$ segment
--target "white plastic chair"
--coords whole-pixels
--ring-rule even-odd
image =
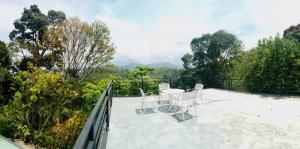
[[[196,84],[194,89],[198,91],[203,89],[204,85],[202,84]]]
[[[159,84],[159,101],[161,105],[161,100],[162,96],[169,96],[169,95],[162,92],[164,90],[170,89],[170,84],[168,83],[163,83]]]
[[[203,89],[204,85],[202,84],[196,84],[194,90],[197,92],[196,97],[196,98],[199,102],[200,99],[202,104],[203,104],[203,97],[202,99],[203,95]]]
[[[184,113],[185,113],[184,110],[185,108],[186,112],[188,112],[190,107],[194,107],[194,109],[195,115],[193,116],[197,116],[197,111],[196,106],[197,106],[196,102],[197,98],[197,91],[192,91],[190,92],[186,92],[181,94],[181,99],[180,97],[179,103],[181,104],[181,108],[183,119],[184,120],[185,120]]]
[[[170,104],[169,111],[171,111],[173,105],[174,107],[175,105],[175,111],[177,111],[178,107],[178,103],[180,102],[182,95],[182,93],[174,93],[170,95],[169,94],[170,98],[169,100]]]
[[[144,92],[141,88],[139,88],[142,96],[142,100],[141,109],[140,108],[141,113],[145,113],[142,111],[145,111],[144,107],[145,109],[145,104],[151,103],[152,104],[152,108],[155,109],[156,108],[156,104],[157,100],[152,96],[146,96]]]

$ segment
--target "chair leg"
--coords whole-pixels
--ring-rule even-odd
[[[195,116],[197,116],[197,106],[196,108],[197,104],[196,101],[194,104]]]
[[[144,114],[143,110],[143,106],[144,102],[142,102],[140,111],[141,111],[142,114]]]
[[[159,104],[162,104],[162,98],[161,100],[162,96],[160,93],[159,98]]]
[[[170,104],[169,110],[170,112],[172,108],[172,104]]]
[[[152,104],[153,109],[155,109],[154,102],[151,102]]]
[[[161,95],[159,95],[159,102],[161,105]]]
[[[176,101],[175,103],[175,113],[177,111],[178,107],[178,105]]]

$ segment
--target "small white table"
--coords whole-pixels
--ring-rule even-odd
[[[184,93],[184,90],[182,89],[165,89],[167,90],[162,90],[162,93],[169,94],[169,95],[172,94]]]
[[[176,100],[178,99],[173,99],[174,96],[185,92],[183,89],[165,89],[167,90],[162,90],[162,93],[167,94],[168,94],[169,98],[170,105],[169,112],[171,110],[172,106],[172,101]],[[176,103],[175,101],[174,103]]]

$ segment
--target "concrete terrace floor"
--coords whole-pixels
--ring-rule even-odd
[[[204,104],[198,105],[197,112],[198,116],[184,121],[180,121],[172,116],[175,113],[167,113],[163,110],[168,106],[162,104],[154,113],[144,114],[139,114],[139,108],[141,104],[141,97],[114,97],[113,102],[107,146],[108,149],[207,149],[273,149],[280,148],[287,149],[291,148],[296,149],[300,148],[300,97],[286,97],[262,95],[247,94],[215,89],[206,89],[204,92]]]

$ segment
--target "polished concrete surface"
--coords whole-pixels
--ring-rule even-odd
[[[197,115],[195,118],[193,109],[184,115],[188,120],[182,120],[181,110],[173,108],[169,113],[169,107],[165,104],[158,105],[158,108],[154,110],[148,109],[144,111],[147,114],[141,114],[140,108],[141,102],[141,97],[114,97],[107,148],[110,149],[201,149],[234,149],[238,148],[243,149],[263,149],[268,148],[272,149],[281,148],[287,149],[291,148],[300,149],[300,101],[299,97],[287,97],[263,95],[257,95],[234,92],[215,89],[206,89],[204,92],[204,103],[197,106]]]

